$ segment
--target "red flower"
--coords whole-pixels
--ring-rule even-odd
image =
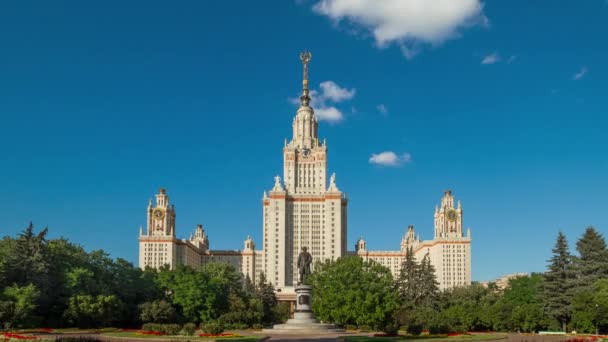
[[[161,336],[166,334],[162,332],[152,331],[141,331],[138,333],[145,335],[152,335]]]
[[[28,335],[22,335],[10,333],[3,333],[4,339],[7,340],[11,339],[26,340],[35,340],[40,338],[34,336]]]

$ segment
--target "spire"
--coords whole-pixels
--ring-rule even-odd
[[[300,97],[302,107],[303,106],[308,106],[310,101],[308,85],[308,64],[312,58],[312,54],[306,50],[300,53],[300,59],[303,65],[303,81],[302,94]]]

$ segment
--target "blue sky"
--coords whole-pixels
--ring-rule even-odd
[[[14,235],[32,221],[39,228],[49,226],[52,237],[65,236],[89,249],[103,248],[113,256],[136,261],[138,226],[145,224],[146,201],[164,186],[177,210],[177,234],[185,238],[198,222],[204,224],[214,249],[239,249],[248,233],[258,242],[261,235],[261,197],[282,171],[282,141],[290,136],[295,107],[290,100],[298,95],[301,82],[300,50],[311,49],[310,80],[316,92],[317,113],[324,118],[318,130],[329,146],[329,171],[337,173],[337,184],[349,196],[349,247],[363,233],[370,249],[396,249],[407,226],[412,223],[425,240],[432,237],[433,210],[446,188],[452,189],[465,208],[465,226],[472,228],[473,280],[486,280],[511,272],[543,271],[558,231],[563,230],[572,246],[589,224],[606,233],[608,96],[608,4],[603,0],[569,1],[436,1],[421,9],[417,0],[359,3],[351,0],[273,1],[263,3],[247,1],[185,1],[177,3],[150,1],[105,1],[3,2],[0,6],[0,137],[1,235]]]

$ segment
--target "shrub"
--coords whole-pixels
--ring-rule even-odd
[[[252,327],[252,328],[256,330],[260,330],[263,329],[264,326],[262,324],[256,323],[257,324],[253,324]]]
[[[168,335],[178,335],[182,328],[179,324],[161,324],[161,331]]]
[[[213,321],[201,324],[201,329],[204,333],[209,334],[217,335],[222,333],[224,331],[224,327],[220,322],[214,321]]]
[[[362,332],[368,332],[372,331],[371,327],[367,325],[363,325],[359,326],[359,331]]]
[[[229,323],[231,324],[218,323],[220,324],[225,328],[223,329],[238,330],[243,330],[249,328],[249,325],[244,323]]]
[[[420,335],[422,333],[423,327],[421,324],[409,324],[407,328],[407,333],[411,335],[416,336]]]
[[[434,324],[436,325],[431,325],[429,328],[429,334],[435,335],[440,334],[448,334],[450,331],[450,329],[448,325],[444,324]]]
[[[394,336],[398,335],[399,328],[398,324],[394,323],[388,323],[383,327],[382,331],[388,335]]]
[[[346,330],[353,331],[353,330],[357,330],[357,326],[356,325],[348,324],[345,326]]]
[[[145,323],[151,322],[164,323],[169,323],[175,321],[176,316],[176,312],[170,303],[164,300],[159,300],[151,302],[146,302],[139,305],[140,317],[141,321]]]
[[[197,326],[193,323],[185,323],[182,329],[183,334],[188,336],[192,336],[195,334]]]
[[[153,323],[146,323],[142,325],[142,329],[140,330],[147,331],[162,332],[161,324]]]
[[[153,332],[158,332],[163,333],[169,335],[175,335],[179,334],[179,333],[182,328],[180,325],[176,324],[165,324],[151,323],[147,323],[142,326],[142,330],[144,331]]]

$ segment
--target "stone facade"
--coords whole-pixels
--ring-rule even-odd
[[[356,244],[354,255],[358,255],[367,260],[373,260],[389,268],[395,278],[399,275],[401,263],[405,260],[406,251],[411,247],[417,261],[421,261],[425,255],[429,254],[430,260],[435,269],[440,289],[444,289],[471,284],[471,243],[470,228],[464,235],[462,226],[463,222],[463,211],[460,201],[455,208],[452,192],[447,190],[441,201],[441,206],[435,208],[434,221],[434,239],[422,241],[415,231],[413,226],[409,226],[401,241],[400,251],[368,251],[366,241],[361,237]]]
[[[327,179],[327,146],[325,140],[321,141],[318,136],[318,123],[310,103],[308,84],[308,64],[311,55],[303,54],[304,75],[300,105],[293,120],[292,138],[283,145],[283,180],[277,174],[272,190],[263,193],[262,204],[263,245],[260,251],[249,236],[245,241],[243,249],[226,251],[211,250],[209,240],[202,226],[198,225],[188,239],[177,239],[175,228],[175,210],[163,188],[156,196],[156,203],[150,200],[147,210],[147,226],[145,230],[140,227],[139,246],[139,264],[141,268],[149,267],[158,268],[164,265],[174,268],[179,265],[198,267],[208,262],[228,262],[256,282],[262,271],[268,280],[274,284],[279,298],[295,298],[294,289],[298,279],[297,257],[302,247],[307,247],[313,258],[313,264],[323,260],[336,259],[347,254],[347,196],[337,188],[335,173]],[[462,231],[462,209],[459,202],[455,208],[452,194],[447,191],[435,213],[435,239],[423,242],[415,234],[413,227],[409,228],[402,241],[400,251],[368,251],[364,240],[360,239],[353,254],[376,261],[390,268],[397,275],[406,250],[410,245],[419,260],[428,252],[435,267],[441,289],[471,283],[470,232],[465,236]]]

